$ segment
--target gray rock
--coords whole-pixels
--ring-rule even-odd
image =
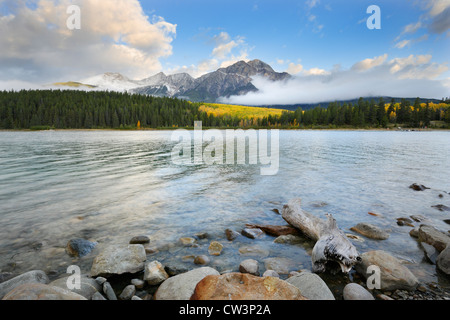
[[[242,273],[247,273],[257,276],[261,275],[260,274],[258,261],[257,261],[253,259],[249,259],[242,261],[239,266],[239,271]]]
[[[165,270],[163,265],[160,262],[156,261],[151,261],[153,262],[146,263],[145,266],[144,280],[150,285],[155,286],[153,285],[158,285],[165,281],[165,280],[169,278],[169,276]]]
[[[0,283],[2,283],[13,278],[14,278],[14,274],[9,272],[1,272],[0,275]]]
[[[94,293],[91,299],[92,300],[99,301],[103,301],[108,300],[99,292],[95,292],[97,293]]]
[[[161,284],[158,289],[154,296],[154,300],[189,300],[193,294],[196,286],[201,280],[207,276],[212,275],[220,275],[218,271],[212,268],[208,267],[203,267],[201,268],[195,269],[185,273],[177,275],[168,279]]]
[[[290,271],[296,271],[292,269],[298,269],[298,265],[292,260],[287,258],[277,257],[273,257],[275,258],[268,258],[264,260],[264,263],[266,270],[273,270],[278,273],[278,274],[283,275],[289,274]]]
[[[19,286],[14,289],[4,296],[2,300],[27,300],[25,301],[34,300],[88,300],[82,296],[71,291],[41,283],[27,283]]]
[[[286,281],[296,287],[300,290],[302,295],[311,300],[335,300],[334,296],[324,281],[316,274],[308,272],[303,272],[298,274],[287,279]]]
[[[67,281],[70,276],[66,276],[53,281],[49,285],[62,288],[71,291],[80,295],[84,297],[89,300],[90,300],[95,293],[101,291],[102,289],[101,285],[95,280],[86,276],[81,276],[80,283],[80,289],[69,289],[67,285]]]
[[[360,234],[368,238],[378,240],[385,240],[389,238],[389,234],[378,227],[374,225],[367,223],[360,223],[350,229],[351,230]]]
[[[150,238],[144,235],[139,235],[141,236],[136,236],[131,239],[129,243],[132,244],[146,244],[150,243]]]
[[[206,265],[210,263],[210,258],[208,256],[204,255],[199,255],[201,256],[196,256],[194,259],[194,263],[198,265]]]
[[[420,244],[424,251],[425,256],[429,262],[433,263],[431,264],[436,264],[436,260],[439,254],[435,248],[431,245],[424,242],[421,242]]]
[[[132,301],[139,300],[140,301],[144,299],[141,299],[141,298],[137,296],[133,296],[131,299]]]
[[[239,235],[240,237],[240,233],[239,233],[235,231],[230,229],[226,229],[225,232],[225,234],[227,238],[227,240],[232,241],[238,237]]]
[[[122,300],[131,300],[131,298],[135,295],[136,291],[136,287],[133,285],[127,285],[129,286],[125,287],[121,294],[119,295],[119,299]]]
[[[125,246],[111,246],[106,248],[94,259],[91,271],[91,277],[102,276],[107,277],[111,275],[118,275],[126,273],[135,273],[143,270],[145,265],[146,257],[145,248],[141,245],[129,245]]]
[[[106,278],[102,277],[98,277],[94,280],[101,286],[108,280]]]
[[[363,287],[361,285],[354,283],[348,283],[344,288],[343,292],[343,296],[344,300],[375,300],[371,293]]]
[[[145,285],[145,281],[144,281],[140,279],[132,279],[131,281],[131,285],[132,284],[138,289],[142,289]]]
[[[97,242],[93,242],[83,239],[71,239],[73,240],[69,240],[66,246],[66,251],[70,256],[77,257],[83,257],[89,254],[95,247],[98,243]]]
[[[436,262],[437,268],[443,272],[448,275],[450,275],[450,245],[446,247],[439,255]]]
[[[274,243],[283,244],[299,244],[303,242],[302,238],[301,237],[289,234],[290,235],[283,235],[279,236],[273,241]]]
[[[9,292],[15,288],[28,283],[36,283],[47,284],[50,282],[45,272],[38,270],[33,270],[13,278],[0,284],[0,300]]]
[[[105,282],[103,285],[103,291],[106,296],[108,300],[117,300],[117,297],[112,287],[109,282]]]
[[[410,290],[415,290],[418,284],[418,280],[399,260],[388,253],[382,250],[372,251],[364,253],[360,256],[363,261],[355,266],[356,271],[364,277],[368,277],[372,275],[367,273],[369,266],[378,266],[380,269],[380,282],[381,290],[388,291],[399,289]]]
[[[239,248],[239,253],[244,256],[250,256],[262,258],[269,256],[269,250],[263,247],[256,245],[246,245]]]
[[[438,252],[439,252],[443,251],[448,244],[450,244],[450,237],[444,233],[431,226],[427,225],[421,225],[419,229],[419,241],[421,241],[429,244],[435,247]]]

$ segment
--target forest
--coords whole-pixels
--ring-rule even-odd
[[[441,126],[450,128],[450,101],[421,103],[418,97],[413,104],[404,98],[400,101],[384,101],[382,97],[378,101],[372,100],[368,101],[361,98],[356,104],[335,102],[329,104],[327,108],[317,107],[309,110],[283,111],[277,114],[250,116],[243,117],[239,112],[225,113],[206,107],[201,103],[192,103],[188,101],[165,97],[155,97],[135,94],[99,91],[55,90],[23,90],[21,91],[0,91],[0,129],[30,130],[55,129],[161,129],[185,127],[193,127],[194,121],[202,121],[204,127],[230,128],[351,128],[382,128],[399,126],[416,128],[435,127],[437,122]]]

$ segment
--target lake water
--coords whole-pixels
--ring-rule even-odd
[[[65,272],[68,265],[75,264],[81,266],[83,272],[88,273],[95,254],[106,245],[127,243],[134,236],[143,234],[151,237],[151,245],[160,250],[147,258],[189,269],[194,268],[192,256],[206,253],[210,241],[217,240],[225,246],[221,256],[212,257],[212,265],[221,271],[236,270],[246,255],[239,252],[242,247],[258,245],[262,252],[255,255],[264,272],[264,260],[270,258],[288,258],[293,263],[292,270],[311,268],[310,256],[311,244],[307,241],[297,245],[273,244],[273,237],[267,236],[254,240],[241,237],[232,242],[227,241],[223,230],[230,228],[239,231],[248,223],[286,225],[283,219],[272,210],[279,209],[291,199],[301,197],[307,211],[322,217],[327,213],[333,214],[340,228],[349,233],[351,227],[360,222],[369,222],[389,231],[390,239],[382,241],[366,239],[362,242],[352,241],[360,252],[382,249],[409,262],[408,266],[421,281],[434,281],[448,285],[435,271],[435,267],[424,260],[423,252],[415,239],[409,236],[410,227],[396,225],[396,218],[419,214],[427,217],[430,224],[444,231],[450,230],[450,226],[442,222],[450,215],[431,206],[439,204],[450,205],[450,178],[450,132],[326,131],[280,131],[280,167],[277,176],[261,176],[259,165],[174,165],[171,160],[171,152],[175,144],[171,139],[172,131],[57,131],[53,132],[0,132],[0,271],[23,272],[34,269],[41,269],[55,276]],[[72,259],[64,251],[67,241],[74,238],[86,238],[100,243],[93,252],[82,259]],[[179,237],[192,237],[199,232],[207,232],[210,238],[198,241],[198,248],[185,248],[178,244]],[[432,188],[418,193],[408,188],[414,182]],[[378,218],[367,212],[381,213]]]

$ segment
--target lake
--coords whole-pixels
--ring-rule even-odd
[[[279,150],[279,172],[272,176],[261,176],[259,165],[178,165],[171,162],[171,153],[176,143],[171,140],[172,131],[78,131],[0,132],[0,271],[19,273],[40,268],[55,277],[63,273],[71,263],[81,266],[83,273],[88,273],[95,254],[108,244],[126,244],[135,235],[148,235],[157,252],[147,257],[180,268],[193,269],[193,255],[206,254],[210,241],[217,240],[224,245],[224,252],[210,263],[221,272],[236,270],[246,255],[242,248],[256,245],[260,249],[253,252],[264,270],[264,258],[289,258],[293,264],[293,270],[311,268],[310,256],[311,244],[285,245],[273,243],[273,237],[267,235],[255,240],[241,237],[232,242],[228,242],[223,231],[228,228],[240,231],[248,223],[285,225],[284,220],[272,209],[280,209],[292,198],[302,198],[304,209],[321,217],[331,212],[344,232],[351,233],[350,228],[360,222],[368,222],[389,231],[391,237],[383,242],[364,238],[364,242],[352,241],[360,252],[382,248],[398,258],[407,260],[409,269],[422,281],[435,281],[447,286],[447,282],[436,273],[435,266],[427,262],[417,240],[409,236],[410,227],[397,225],[396,218],[422,214],[434,226],[446,232],[450,227],[442,221],[450,215],[431,206],[439,204],[450,205],[450,137],[450,132],[344,131],[280,131]],[[68,241],[75,238],[85,238],[99,243],[93,253],[81,259],[73,259],[66,254],[64,249]],[[208,232],[208,239],[198,240],[198,246],[187,248],[178,244],[179,237],[192,237],[201,232]],[[431,189],[421,192],[414,191],[408,187],[413,183],[423,184]],[[375,217],[367,212],[379,213]]]

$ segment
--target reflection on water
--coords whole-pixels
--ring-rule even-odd
[[[222,242],[225,248],[222,256],[212,258],[212,264],[222,271],[236,270],[243,257],[238,250],[244,246],[260,246],[257,256],[261,262],[268,257],[285,257],[291,259],[298,269],[310,268],[310,243],[291,245],[275,244],[269,235],[255,241],[242,237],[230,243],[226,240],[224,230],[228,228],[241,230],[247,222],[280,225],[286,224],[272,209],[279,209],[292,198],[301,197],[306,210],[323,217],[325,213],[332,213],[345,233],[358,222],[369,222],[391,231],[389,240],[353,242],[361,252],[382,248],[413,263],[409,266],[419,279],[435,281],[437,277],[434,266],[426,263],[416,240],[409,236],[410,228],[396,226],[396,218],[420,213],[441,230],[450,229],[442,220],[449,217],[430,206],[442,203],[450,207],[449,183],[450,169],[450,132],[280,131],[280,170],[276,176],[260,176],[260,166],[240,165],[207,166],[203,165],[178,166],[171,163],[171,152],[175,143],[171,141],[171,132],[59,131],[53,132],[0,132],[0,270],[18,273],[34,269],[63,272],[68,265],[75,263],[88,272],[94,255],[105,245],[126,243],[135,235],[146,234],[161,251],[151,256],[165,263],[177,263],[180,267],[193,268],[192,256],[206,252],[211,239]],[[100,242],[95,252],[80,260],[73,260],[63,251],[67,241],[73,238],[86,238]],[[208,232],[209,239],[199,240],[197,248],[186,248],[176,245],[178,237],[193,236],[199,232]],[[416,182],[432,188],[424,192],[415,192],[407,187]],[[382,217],[368,215],[369,211],[380,213]],[[316,206],[319,201],[328,205]]]

